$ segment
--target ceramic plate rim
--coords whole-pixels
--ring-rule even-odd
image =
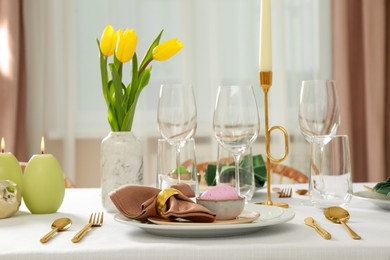
[[[379,207],[385,209],[390,209],[390,196],[389,199],[381,199],[385,197],[382,196],[388,197],[385,195],[381,196],[379,196],[383,194],[376,194],[372,191],[359,191],[353,193],[353,196],[358,199],[368,201],[373,203]],[[377,196],[377,198],[372,197],[374,196]]]
[[[138,227],[147,232],[157,235],[179,237],[207,237],[230,236],[238,235],[255,232],[266,226],[270,226],[284,223],[294,218],[295,214],[294,210],[281,208],[274,206],[255,205],[255,204],[248,203],[245,207],[246,210],[257,211],[260,213],[260,218],[250,223],[233,224],[205,225],[159,225],[147,223],[142,223],[135,220],[128,219],[119,213],[114,215],[115,220],[121,223]],[[262,218],[264,214],[272,212],[276,213],[274,217]],[[224,233],[214,232],[216,231],[220,231]]]

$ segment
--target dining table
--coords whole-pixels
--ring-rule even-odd
[[[283,212],[285,219],[276,216],[274,222],[259,226],[257,223],[234,224],[234,232],[224,234],[224,226],[220,227],[210,224],[205,228],[201,226],[205,232],[191,234],[191,229],[188,233],[180,231],[181,226],[175,227],[179,231],[164,233],[163,226],[147,223],[142,224],[154,228],[159,228],[157,232],[150,232],[131,220],[126,220],[117,212],[106,212],[102,206],[99,188],[67,188],[63,202],[57,213],[47,214],[31,214],[22,201],[19,211],[14,216],[0,220],[0,259],[8,260],[17,259],[39,260],[50,259],[163,259],[171,260],[176,259],[292,259],[302,260],[349,259],[357,260],[361,259],[390,260],[390,208],[389,204],[378,205],[375,200],[353,196],[347,208],[350,214],[348,225],[361,236],[360,240],[352,239],[342,225],[331,222],[325,218],[322,210],[306,203],[310,201],[309,195],[300,195],[294,192],[291,198],[279,198],[277,193],[271,192],[271,201],[276,202],[286,202],[289,206],[287,210],[273,206],[263,206],[255,203],[266,201],[267,196],[266,187],[256,189],[253,199],[245,206],[262,208],[269,207],[277,212]],[[90,214],[95,212],[104,212],[104,221],[102,226],[92,228],[80,242],[74,244],[71,239],[88,221]],[[46,243],[41,243],[40,238],[51,230],[51,223],[56,219],[62,217],[71,218],[72,224],[68,230],[59,232]],[[306,217],[313,217],[319,225],[331,234],[331,239],[325,239],[303,222]],[[276,184],[271,187],[292,187],[293,191],[304,188],[308,188],[308,184]],[[373,187],[376,183],[353,183],[354,193],[366,190],[365,186]],[[257,222],[261,222],[262,217],[268,217],[261,215]]]

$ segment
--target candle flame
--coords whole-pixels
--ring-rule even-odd
[[[44,138],[42,135],[41,142],[41,153],[44,154],[45,148]]]
[[[1,153],[4,153],[5,149],[5,144],[4,137],[2,137],[1,140]]]

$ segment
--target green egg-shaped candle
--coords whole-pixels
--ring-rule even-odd
[[[22,193],[25,204],[32,214],[42,214],[55,213],[61,207],[65,192],[65,187],[63,174],[60,165],[54,156],[50,154],[40,154],[38,155],[34,155],[29,161],[25,169],[23,180],[23,193]]]
[[[4,138],[2,138],[1,141],[0,163],[0,180],[10,180],[18,185],[19,188],[22,193],[23,185],[22,186],[23,179],[23,174],[19,163],[15,156],[11,153],[9,152],[5,152],[5,145]]]

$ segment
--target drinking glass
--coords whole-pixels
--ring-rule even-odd
[[[320,142],[324,144],[330,140],[330,138],[336,134],[340,124],[340,114],[339,109],[338,96],[335,81],[331,80],[307,80],[302,82],[300,94],[299,113],[299,124],[301,132],[307,141],[311,143],[313,141],[313,137],[316,136],[316,141]]]
[[[160,138],[158,141],[158,163],[157,167],[158,171],[158,187],[161,189],[165,189],[170,187],[175,184],[179,184],[179,176],[181,183],[185,183],[189,185],[192,189],[197,196],[198,194],[198,179],[197,174],[196,155],[195,142],[193,138],[191,138],[185,142],[185,144],[181,147],[180,156],[181,165],[177,169],[176,160],[176,147],[168,143],[167,140]]]
[[[239,163],[242,155],[255,140],[259,133],[260,126],[257,105],[253,89],[251,86],[220,86],[218,89],[215,107],[214,111],[213,126],[214,133],[217,141],[223,148],[229,151],[233,154],[235,165],[235,180],[240,180],[240,170]],[[236,190],[239,195],[245,196],[240,189],[240,183],[236,181]]]
[[[180,149],[184,146],[186,141],[193,137],[197,126],[197,115],[195,99],[192,87],[191,85],[179,84],[167,84],[161,86],[160,90],[158,108],[158,114],[157,118],[159,130],[161,135],[167,142],[176,147],[176,166],[178,170],[180,166]],[[178,183],[180,183],[180,173],[178,176]]]
[[[314,140],[311,146],[312,148],[310,174],[310,199],[314,206],[322,208],[338,205],[346,207],[352,198],[352,184],[351,171],[350,154],[348,136],[344,135],[337,135],[333,137],[324,145],[320,141]],[[313,138],[317,139],[318,137]]]

